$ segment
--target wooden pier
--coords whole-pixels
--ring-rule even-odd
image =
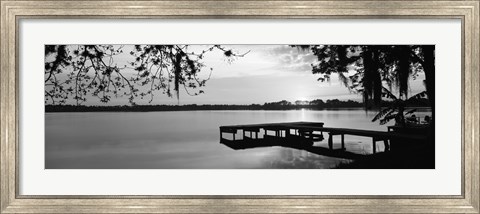
[[[325,138],[323,136],[325,132],[329,135],[327,143],[330,150],[333,150],[333,136],[340,136],[341,140],[341,150],[345,150],[345,135],[350,135],[366,137],[371,137],[372,141],[373,153],[376,154],[376,143],[381,140],[385,146],[385,151],[391,151],[391,140],[414,141],[422,141],[426,140],[426,135],[417,135],[403,134],[391,132],[341,128],[324,127],[324,123],[318,122],[291,122],[289,123],[278,123],[256,124],[243,125],[221,126],[220,129],[220,138],[221,142],[230,141],[228,140],[223,138],[223,133],[231,133],[234,139],[230,142],[235,142],[235,135],[241,130],[243,134],[241,139],[254,140],[273,140],[306,143],[312,146],[314,142],[321,141]],[[259,138],[259,134],[262,129],[264,131],[264,135],[262,139]],[[269,135],[272,131],[275,135]]]

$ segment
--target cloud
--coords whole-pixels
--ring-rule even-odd
[[[245,56],[236,58],[233,62],[229,63],[225,61],[223,56],[216,52],[209,55],[204,59],[205,64],[213,68],[212,79],[249,76],[269,75],[282,76],[312,75],[311,70],[312,70],[311,65],[317,59],[310,51],[303,51],[288,45],[225,45],[225,48],[234,50],[234,52],[243,53],[249,52]],[[205,68],[207,75],[210,71]]]
[[[267,56],[277,62],[275,68],[283,71],[294,72],[297,74],[300,72],[310,73],[312,69],[311,64],[316,61],[316,57],[308,50],[302,50],[295,47],[292,47],[288,45],[281,45],[279,46],[274,46],[270,48],[266,51]]]

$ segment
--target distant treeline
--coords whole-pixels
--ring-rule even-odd
[[[284,100],[277,102],[266,103],[262,105],[258,104],[244,105],[225,105],[221,104],[217,105],[198,105],[194,104],[186,105],[150,105],[118,106],[86,106],[64,105],[45,105],[45,112],[100,112],[104,111],[117,112],[137,112],[160,111],[180,111],[203,110],[285,110],[308,109],[316,110],[319,109],[353,108],[364,107],[364,104],[356,101],[349,100],[343,101],[336,99],[324,101],[320,99],[310,101],[295,101],[294,103]],[[429,107],[427,99],[421,99],[413,104],[409,105],[409,107]],[[381,106],[387,106],[390,102],[384,101]]]

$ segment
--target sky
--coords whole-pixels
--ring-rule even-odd
[[[242,57],[226,58],[221,50],[217,50],[207,53],[203,61],[205,65],[198,77],[210,78],[202,89],[205,93],[192,97],[181,88],[179,101],[176,97],[169,97],[160,93],[156,94],[153,101],[149,103],[149,98],[140,99],[138,96],[135,101],[137,104],[165,104],[169,105],[202,104],[260,104],[285,100],[292,102],[297,100],[332,99],[362,101],[361,95],[350,92],[338,79],[337,74],[332,74],[330,82],[321,82],[316,80],[320,77],[312,73],[311,64],[316,61],[316,57],[309,51],[300,50],[286,45],[221,45],[226,49],[232,49],[234,53],[242,54],[248,53]],[[421,73],[415,80],[410,80],[410,95],[424,90],[423,82],[424,77]],[[128,105],[128,97],[113,97],[107,105]],[[102,105],[97,98],[90,97],[84,105]],[[128,55],[119,55],[115,61],[121,64],[129,60]],[[211,45],[191,45],[191,50],[197,52]],[[128,44],[124,49],[127,54],[134,47]]]

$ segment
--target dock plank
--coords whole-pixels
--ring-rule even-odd
[[[315,153],[333,157],[350,158],[358,158],[357,154],[346,152],[344,135],[352,135],[372,138],[372,145],[373,155],[377,152],[376,145],[377,141],[384,141],[384,152],[390,151],[392,141],[399,141],[409,143],[421,143],[427,141],[427,134],[407,134],[394,132],[356,129],[346,128],[324,127],[324,123],[318,122],[305,122],[300,122],[269,123],[223,126],[220,127],[220,139],[222,143],[232,148],[240,149],[253,148],[259,146],[284,146],[301,149]],[[314,142],[323,140],[323,133],[328,133],[328,148],[318,147],[313,146]],[[333,146],[333,136],[341,135],[341,149],[337,151]],[[222,132],[233,133],[233,140],[230,141],[222,139]],[[242,130],[244,140],[235,140],[235,134],[238,130]],[[245,131],[255,132],[255,141],[245,136]],[[263,139],[259,139],[257,134],[262,128],[265,132]],[[267,131],[276,131],[274,136],[267,135]],[[290,133],[291,129],[295,130],[295,134]],[[313,132],[321,132],[320,134]]]
[[[328,132],[335,135],[341,135],[341,134],[367,137],[371,137],[379,139],[393,139],[416,140],[425,140],[427,136],[421,135],[417,135],[396,133],[384,131],[365,130],[359,129],[342,128],[328,127],[323,127],[324,123],[314,122],[288,122],[286,123],[276,123],[254,124],[225,126],[219,127],[226,130],[237,129],[264,129],[268,130],[283,129],[295,129],[307,131],[315,131]]]

